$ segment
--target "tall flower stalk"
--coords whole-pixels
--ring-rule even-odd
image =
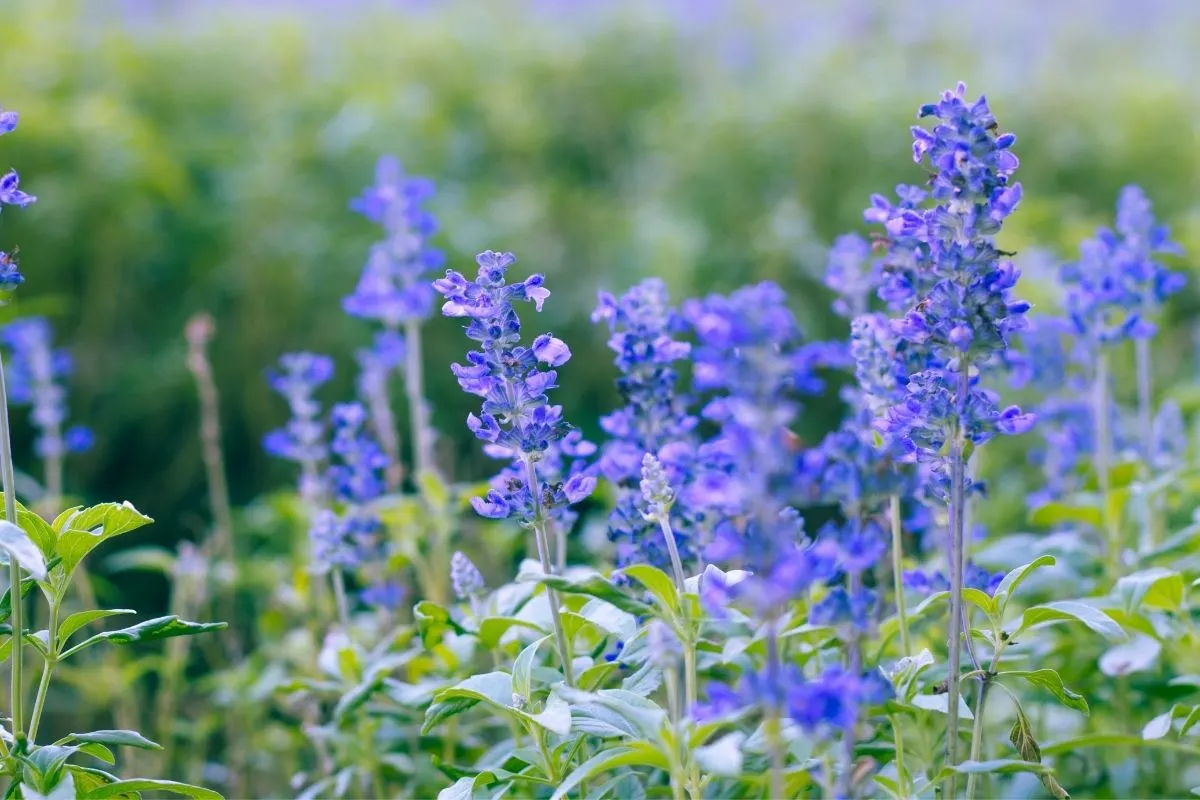
[[[572,357],[566,343],[546,333],[536,337],[528,348],[522,344],[521,322],[513,305],[515,301],[533,302],[539,312],[549,294],[539,273],[518,283],[507,283],[506,272],[516,258],[510,253],[483,252],[477,256],[478,274],[473,282],[452,269],[432,285],[445,296],[443,315],[470,320],[464,330],[480,349],[467,352],[467,364],[451,365],[462,389],[483,399],[480,415],[470,414],[466,424],[492,456],[509,459],[513,466],[497,480],[484,498],[472,497],[471,503],[479,515],[493,519],[514,518],[532,530],[543,572],[549,576],[557,571],[551,557],[549,530],[550,515],[590,496],[597,479],[579,462],[567,467],[561,481],[550,482],[538,471],[542,462],[561,462],[562,457],[586,451],[575,449],[580,441],[562,415],[562,407],[549,404],[547,392],[556,386],[556,369]],[[573,684],[572,653],[561,619],[558,592],[546,587],[561,665],[568,684]]]
[[[1010,333],[1022,328],[1029,304],[1009,298],[1020,272],[997,249],[992,238],[1021,199],[1021,187],[1009,179],[1019,163],[1010,150],[1016,136],[999,132],[985,97],[967,104],[964,83],[952,91],[945,92],[938,102],[920,107],[919,118],[934,117],[934,128],[913,127],[913,160],[927,163],[933,171],[928,191],[902,187],[899,207],[877,196],[866,214],[869,221],[883,222],[890,251],[884,269],[893,272],[887,287],[894,300],[908,300],[908,312],[891,322],[892,331],[923,356],[923,368],[906,375],[904,401],[889,407],[879,424],[882,431],[904,443],[911,459],[928,464],[937,496],[948,505],[950,532],[948,551],[950,586],[948,649],[946,763],[958,764],[958,709],[960,698],[965,534],[964,521],[968,494],[976,485],[965,472],[972,450],[997,434],[1019,434],[1032,426],[1034,418],[1014,406],[1000,411],[995,394],[979,385],[983,372],[1003,362]],[[944,796],[954,797],[954,778],[944,786]]]

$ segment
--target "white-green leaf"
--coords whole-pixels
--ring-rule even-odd
[[[1126,611],[1133,612],[1143,605],[1160,610],[1177,611],[1183,605],[1185,587],[1183,578],[1178,572],[1163,568],[1150,568],[1119,578],[1116,588],[1124,603]]]
[[[741,732],[735,732],[726,735],[712,743],[695,749],[694,756],[701,769],[706,772],[725,777],[737,777],[741,773],[743,765],[742,745],[747,735]]]
[[[1043,566],[1052,566],[1057,563],[1053,556],[1043,555],[1030,562],[1015,568],[1007,573],[993,594],[999,611],[1003,612],[1016,589],[1032,572]]]
[[[525,701],[532,697],[532,673],[538,650],[550,637],[544,636],[524,648],[518,656],[513,666],[511,691],[513,695],[518,695]]]
[[[535,632],[540,635],[545,635],[546,631],[533,622],[521,618],[500,616],[501,617],[490,617],[482,621],[477,634],[482,644],[489,650],[495,648],[502,640],[505,634],[514,627],[524,628]]]
[[[136,610],[126,609],[111,609],[107,610],[96,610],[76,612],[67,617],[59,626],[57,647],[60,648],[69,640],[70,636],[83,627],[96,620],[118,615],[127,615],[136,614]]]
[[[451,785],[438,792],[437,800],[472,800],[474,794],[475,776],[460,778]]]
[[[1184,717],[1191,711],[1191,707],[1176,704],[1168,711],[1155,717],[1143,727],[1142,736],[1143,740],[1152,740],[1164,738],[1172,727],[1174,720],[1178,717]]]
[[[1076,621],[1082,623],[1094,631],[1112,640],[1123,640],[1127,637],[1121,627],[1111,618],[1100,610],[1076,601],[1058,601],[1028,608],[1024,613],[1014,637],[1036,626]]]
[[[104,631],[89,638],[62,653],[62,658],[66,658],[99,642],[108,641],[117,644],[127,644],[135,642],[156,640],[180,636],[188,636],[220,630],[228,626],[224,622],[210,623],[200,623],[182,620],[176,614],[148,620],[127,628],[111,631]]]
[[[676,586],[672,579],[656,567],[646,564],[636,564],[622,569],[623,573],[643,585],[662,605],[665,609],[672,613],[677,613],[680,607],[679,594]]]
[[[42,552],[31,538],[18,526],[6,520],[0,520],[0,547],[28,573],[40,581],[46,579],[46,562]]]
[[[224,800],[218,792],[187,784],[164,780],[131,779],[118,781],[92,789],[82,796],[81,800],[102,800],[106,798],[122,798],[138,792],[162,792],[200,800]]]
[[[931,695],[923,694],[914,696],[910,702],[915,707],[944,714],[948,714],[949,696],[945,693]],[[973,719],[973,715],[961,694],[957,700],[959,701],[959,719]]]
[[[1127,675],[1147,670],[1155,664],[1161,651],[1161,644],[1157,641],[1145,636],[1138,635],[1126,644],[1119,645],[1108,650],[1099,658],[1099,667],[1104,674],[1114,677]]]
[[[85,743],[96,743],[114,746],[126,746],[149,750],[161,750],[162,746],[135,731],[127,730],[98,730],[85,733],[75,733],[69,734],[69,738]]]
[[[633,745],[602,751],[577,767],[558,787],[550,800],[562,800],[581,783],[603,773],[629,766],[643,766],[665,770],[670,768],[665,756],[649,743],[639,742]]]
[[[940,783],[955,774],[1000,774],[1004,775],[1019,773],[1047,774],[1051,772],[1051,768],[1043,764],[1014,759],[1000,759],[988,761],[965,761],[955,766],[943,768],[930,782],[935,785]]]

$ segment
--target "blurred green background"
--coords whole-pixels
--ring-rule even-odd
[[[287,413],[263,381],[264,368],[286,350],[310,349],[338,356],[340,374],[324,399],[350,396],[354,349],[369,340],[370,326],[342,315],[339,298],[351,291],[376,231],[346,208],[385,151],[439,183],[440,244],[459,267],[484,248],[513,250],[523,269],[544,271],[554,295],[536,324],[566,338],[577,356],[563,371],[557,399],[586,430],[616,402],[604,335],[587,321],[598,286],[621,290],[647,274],[662,275],[679,298],[769,277],[792,290],[796,310],[812,336],[841,335],[820,282],[825,248],[839,232],[863,229],[860,214],[870,193],[922,178],[911,161],[908,129],[917,106],[961,79],[989,96],[1003,128],[1016,132],[1026,201],[1006,229],[1004,245],[1027,254],[1035,245],[1063,254],[1110,215],[1120,186],[1139,181],[1190,252],[1200,252],[1200,7],[1191,0],[1022,0],[1018,2],[807,2],[425,2],[109,2],[6,0],[0,6],[0,103],[23,114],[17,133],[4,139],[0,167],[17,166],[37,205],[4,213],[0,242],[19,245],[27,280],[14,311],[48,310],[77,361],[71,416],[97,430],[97,447],[69,466],[68,490],[90,500],[127,498],[159,521],[147,535],[164,544],[196,536],[207,526],[194,387],[184,364],[183,324],[195,311],[211,311],[218,324],[213,350],[234,501],[241,504],[294,479],[286,465],[270,463],[258,443]],[[445,366],[465,349],[456,322],[437,318],[428,326],[426,361],[441,458],[462,479],[487,474],[461,422],[470,406]],[[1200,299],[1194,283],[1172,306],[1159,385],[1192,379],[1192,316]],[[830,402],[813,406],[804,424],[816,434],[838,411]],[[21,423],[18,461],[32,471],[28,432]]]

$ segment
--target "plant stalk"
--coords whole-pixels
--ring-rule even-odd
[[[414,464],[418,475],[435,468],[429,410],[423,394],[423,372],[421,334],[421,325],[419,320],[414,318],[405,322],[405,387],[409,410]]]
[[[984,728],[984,713],[992,679],[990,673],[981,678],[974,714],[970,759],[977,762],[981,760]],[[967,778],[967,800],[976,800],[980,774],[973,772]]]
[[[533,460],[527,456],[522,456],[526,473],[527,484],[534,510],[533,528],[539,557],[543,571],[548,575],[556,574],[551,561],[546,526],[547,521],[541,500],[541,487]],[[559,655],[567,685],[574,686],[571,650],[561,619],[558,592],[547,585],[546,590],[556,637]]]
[[[48,644],[49,654],[44,661],[34,706],[32,711],[28,735],[31,742],[36,743],[36,738],[43,712],[48,691],[58,659],[58,634],[61,603],[61,599],[54,599],[50,604],[50,613],[48,627]]]
[[[1119,576],[1120,566],[1121,531],[1115,520],[1111,519],[1108,506],[1111,490],[1110,471],[1112,465],[1110,419],[1109,361],[1107,352],[1100,345],[1096,360],[1093,391],[1096,442],[1094,467],[1101,496],[1106,539],[1108,577],[1114,582]]]
[[[843,764],[838,789],[838,797],[842,800],[847,800],[853,796],[853,768],[856,755],[856,734],[858,719],[857,708],[843,731]],[[847,645],[847,672],[852,678],[856,678],[862,673],[862,661],[861,642],[857,631],[853,629],[853,621]],[[861,573],[849,572],[848,577],[848,591],[852,599],[861,589]]]
[[[770,757],[769,784],[769,796],[772,800],[785,797],[784,791],[786,755],[782,731],[782,710],[774,697],[767,705],[764,731]],[[774,695],[779,691],[781,679],[781,663],[774,619],[767,622],[767,657],[766,664],[768,689]]]
[[[958,741],[961,656],[961,643],[963,572],[963,550],[965,542],[964,522],[965,518],[965,467],[964,458],[966,409],[969,390],[969,362],[962,356],[959,366],[959,385],[956,399],[958,408],[950,449],[950,534],[948,548],[950,582],[948,640],[949,656],[947,694],[946,764],[952,767],[958,763]],[[955,778],[952,774],[945,782],[942,797],[955,798]]]
[[[23,686],[23,616],[24,604],[21,595],[22,573],[18,561],[10,553],[9,562],[12,637],[10,710],[12,719],[11,730],[15,741],[23,734],[22,690]],[[7,393],[2,356],[0,356],[0,475],[4,497],[5,519],[14,525],[18,524],[15,483]]]
[[[892,540],[892,560],[894,587],[902,649],[902,656],[907,657],[912,655],[911,644],[908,625],[903,580],[903,537],[900,500],[899,495],[892,495],[889,499],[889,506]]]

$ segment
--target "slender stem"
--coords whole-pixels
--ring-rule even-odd
[[[567,564],[567,549],[568,545],[567,536],[567,527],[552,520],[547,520],[548,525],[554,534],[555,544],[555,561],[557,569],[560,574],[565,572]]]
[[[12,733],[15,739],[19,739],[23,732],[22,694],[23,628],[23,603],[21,595],[22,570],[16,559],[10,555],[9,564],[12,639],[11,670],[11,701]],[[7,394],[2,357],[0,357],[0,475],[4,497],[5,520],[17,526],[16,495]]]
[[[897,769],[898,784],[900,788],[900,794],[904,797],[908,797],[908,778],[905,763],[905,750],[902,729],[896,716],[889,714],[889,719],[892,729],[896,752],[895,761]]]
[[[29,726],[29,740],[35,743],[48,691],[58,659],[58,633],[61,602],[61,598],[53,598],[50,603],[50,614],[48,626],[48,643],[49,655],[45,658]]]
[[[695,633],[691,626],[689,606],[686,596],[686,579],[672,526],[667,513],[656,517],[665,541],[672,567],[676,588],[679,593],[683,622],[686,633],[686,639],[683,643],[685,662],[685,682],[686,710],[690,715],[695,707],[697,696],[697,681],[695,643],[694,639]]]
[[[61,452],[55,451],[45,459],[44,468],[45,494],[41,501],[42,515],[47,521],[52,521],[57,513],[60,506],[64,490],[64,466]],[[62,439],[56,425],[52,425],[48,437],[60,443]]]
[[[965,496],[964,485],[964,435],[965,413],[969,390],[969,365],[964,356],[959,361],[959,384],[956,399],[958,406],[950,447],[950,534],[948,548],[950,579],[950,604],[948,632],[949,668],[947,690],[946,766],[957,765],[960,687],[963,566]],[[943,797],[952,799],[955,795],[955,779],[953,775],[945,781]]]
[[[408,400],[414,463],[418,474],[435,468],[433,452],[432,431],[429,419],[429,410],[423,395],[423,372],[421,334],[421,325],[419,320],[411,319],[405,322],[405,387]]]
[[[766,662],[767,682],[772,698],[767,704],[764,731],[770,756],[769,787],[770,792],[769,797],[773,800],[784,797],[784,773],[786,760],[785,745],[782,735],[782,710],[773,696],[781,689],[781,664],[774,619],[767,622],[767,658]]]
[[[669,713],[672,728],[676,741],[676,753],[671,759],[672,766],[670,778],[673,800],[684,800],[685,794],[684,788],[685,782],[680,775],[676,774],[675,762],[682,756],[683,738],[681,724],[681,714],[679,704],[679,693],[678,678],[676,672],[676,665],[673,663],[663,671],[667,696]]]
[[[349,605],[343,573],[340,568],[335,567],[330,574],[334,591],[339,625],[348,638],[350,634],[350,624]]]
[[[1100,345],[1096,360],[1093,393],[1096,440],[1094,467],[1102,500],[1106,539],[1108,577],[1115,581],[1120,571],[1120,558],[1121,538],[1119,526],[1110,517],[1109,511],[1111,455],[1109,364],[1107,352]]]
[[[523,456],[526,473],[527,485],[534,510],[533,528],[540,561],[544,572],[548,575],[554,574],[554,569],[550,559],[549,546],[546,530],[546,519],[541,499],[541,487],[533,460],[527,456]],[[573,668],[569,643],[561,619],[558,592],[547,585],[546,590],[556,637],[560,660],[567,685],[573,687]]]
[[[889,500],[889,505],[892,539],[892,557],[894,588],[903,656],[907,657],[912,655],[912,651],[907,618],[903,579],[903,537],[900,501],[899,495],[892,495]]]
[[[221,438],[219,395],[206,349],[207,344],[213,332],[212,321],[205,315],[192,318],[187,329],[189,348],[187,364],[195,379],[201,412],[200,438],[208,488],[210,512],[214,523],[213,532],[218,557],[233,560],[234,553],[232,507],[226,475]]]
[[[858,718],[857,707],[843,731],[843,766],[838,789],[838,797],[844,800],[853,796],[853,767],[856,755],[856,733]],[[849,639],[846,643],[847,649],[848,674],[856,680],[862,673],[862,665],[861,640],[852,623]],[[848,575],[848,591],[852,599],[861,591],[861,574],[851,571]]]
[[[975,708],[970,755],[972,761],[980,761],[982,751],[986,702],[991,684],[991,678],[990,673],[981,679]],[[967,778],[967,800],[976,800],[979,780],[979,774],[973,771]]]
[[[1140,338],[1135,341],[1135,350],[1138,392],[1138,424],[1142,447],[1142,460],[1147,474],[1151,474],[1154,448],[1151,343],[1148,339]],[[1145,508],[1146,518],[1140,544],[1143,551],[1153,550],[1162,539],[1162,497],[1147,495]]]

